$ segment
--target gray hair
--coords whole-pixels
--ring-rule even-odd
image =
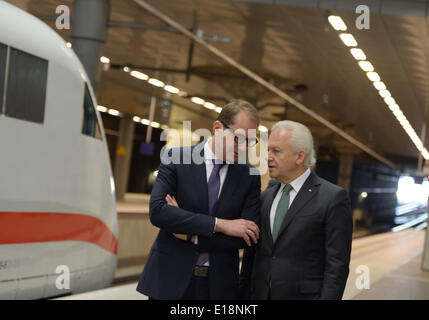
[[[309,129],[304,125],[300,123],[293,121],[289,120],[285,120],[276,123],[271,129],[271,133],[275,132],[276,130],[283,129],[287,130],[291,132],[290,143],[293,152],[298,152],[302,150],[305,152],[306,156],[304,163],[306,167],[310,167],[316,163],[314,144],[312,135]]]

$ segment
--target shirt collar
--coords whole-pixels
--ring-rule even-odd
[[[204,146],[204,157],[205,161],[212,164],[212,159],[216,159],[217,161],[215,162],[224,162],[224,161],[216,157],[216,156],[213,152],[211,147],[212,139],[213,138],[209,138],[206,142]],[[225,162],[226,164],[230,164],[230,162],[226,161]]]
[[[295,192],[298,193],[301,188],[311,173],[311,171],[308,167],[307,170],[301,175],[290,183],[290,184]],[[281,183],[281,186],[280,190],[284,190],[283,189],[285,185],[284,183]]]

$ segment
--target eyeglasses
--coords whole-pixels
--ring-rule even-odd
[[[226,129],[230,130],[234,137],[234,142],[238,144],[241,144],[246,143],[247,147],[251,147],[255,146],[258,142],[258,140],[257,138],[249,139],[244,135],[236,133],[235,133],[233,129],[232,129],[227,125],[224,122],[220,121]]]

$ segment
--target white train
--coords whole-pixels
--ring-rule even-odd
[[[33,16],[5,2],[0,0],[0,299],[30,299],[45,298],[92,290],[105,287],[112,282],[117,262],[118,228],[113,178],[104,131],[100,116],[96,109],[96,100],[84,68],[75,54],[55,31]]]

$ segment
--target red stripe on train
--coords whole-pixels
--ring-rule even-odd
[[[15,244],[41,242],[66,241],[83,241],[92,243],[116,255],[118,248],[118,240],[111,231],[100,219],[82,214],[55,213],[33,212],[0,212],[0,244]]]

